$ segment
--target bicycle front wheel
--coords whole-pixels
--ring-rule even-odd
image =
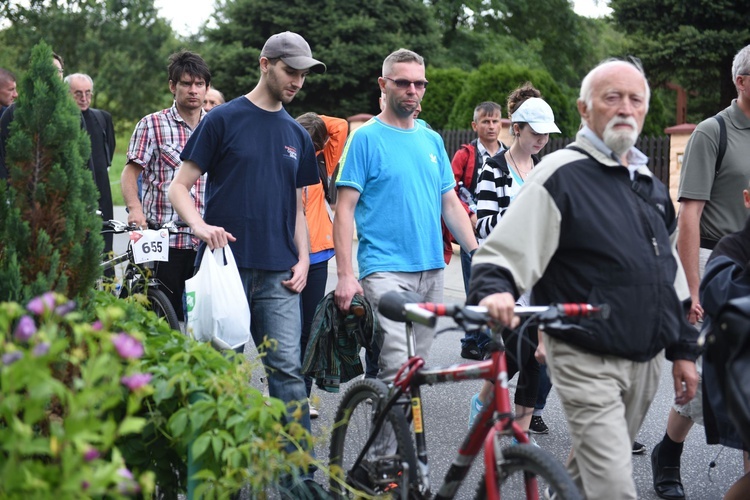
[[[165,293],[157,288],[149,286],[147,289],[147,296],[149,303],[149,310],[154,311],[159,318],[163,318],[169,325],[174,330],[180,331],[180,326],[178,317],[171,303]]]
[[[402,407],[395,407],[388,411],[379,432],[374,427],[387,398],[388,390],[382,381],[371,379],[364,379],[354,383],[344,395],[337,411],[330,444],[329,463],[331,472],[330,491],[334,499],[362,497],[356,493],[361,492],[374,496],[386,494],[399,495],[399,491],[404,485],[404,474],[408,474],[409,484],[416,484],[417,473],[414,446]],[[377,437],[366,451],[366,443],[373,432],[377,432]],[[357,459],[364,450],[363,459],[356,465]]]
[[[544,494],[556,494],[555,499],[564,500],[582,500],[583,498],[565,469],[549,452],[530,444],[522,444],[508,447],[502,450],[502,458],[497,465],[497,483],[496,487],[502,499],[532,499],[547,498]],[[485,477],[483,477],[477,492],[477,499],[487,498]]]

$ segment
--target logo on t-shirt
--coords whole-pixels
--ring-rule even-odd
[[[286,151],[284,156],[290,158],[294,160],[297,160],[297,151],[294,147],[290,146],[284,146],[285,150]]]
[[[431,154],[429,155],[431,163],[438,163],[437,155],[433,154]]]

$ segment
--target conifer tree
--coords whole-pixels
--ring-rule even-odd
[[[90,140],[81,126],[81,115],[53,64],[52,50],[43,41],[33,48],[29,71],[22,81],[6,146],[6,162],[9,172],[8,183],[0,182],[0,300],[24,301],[43,292],[53,290],[71,297],[79,297],[91,289],[101,273],[99,267],[103,241],[100,235],[101,220],[96,214],[98,194],[87,162],[90,152]]]

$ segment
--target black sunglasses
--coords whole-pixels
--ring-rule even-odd
[[[416,90],[420,90],[425,89],[429,82],[421,80],[419,81],[412,81],[404,79],[393,79],[387,76],[383,76],[384,79],[391,81],[399,88],[404,89],[409,88],[413,84]]]

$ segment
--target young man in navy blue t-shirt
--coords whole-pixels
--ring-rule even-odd
[[[217,108],[207,115],[192,135],[181,154],[183,163],[169,190],[169,200],[195,233],[211,250],[229,245],[235,257],[251,309],[251,332],[257,347],[267,338],[277,345],[268,349],[262,360],[267,367],[270,395],[288,403],[288,420],[299,403],[302,407],[301,423],[309,430],[310,424],[305,386],[300,371],[300,317],[299,294],[305,287],[309,264],[308,235],[301,200],[302,187],[320,182],[314,147],[308,132],[288,114],[283,105],[291,102],[310,72],[322,73],[326,69],[324,64],[313,58],[308,43],[297,33],[285,32],[268,38],[259,58],[260,80],[252,91]],[[199,216],[190,198],[189,189],[202,173],[207,173],[208,183],[204,219]]]

